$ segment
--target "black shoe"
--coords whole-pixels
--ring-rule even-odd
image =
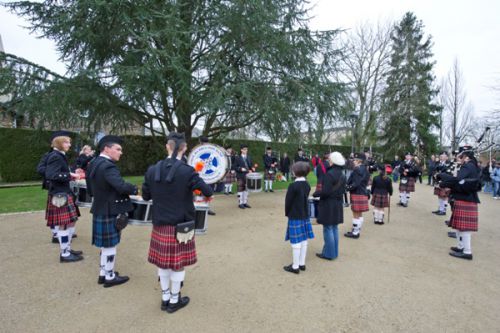
[[[216,214],[214,211],[210,210],[208,210],[208,215],[215,216]]]
[[[452,238],[456,238],[457,236],[455,232],[448,232],[448,237]]]
[[[170,301],[164,301],[162,300],[161,306],[161,310],[164,311],[166,311]]]
[[[332,258],[328,258],[322,255],[324,254],[321,253],[316,253],[316,256],[319,258],[331,261],[332,260],[333,260]]]
[[[463,250],[463,248],[461,249],[457,247],[451,247],[450,249],[455,252],[459,253],[463,253],[464,248]]]
[[[77,238],[78,237],[76,233],[72,235],[72,239]]]
[[[306,266],[304,265],[299,265],[299,269],[302,271],[305,271],[306,270]]]
[[[441,211],[437,210],[436,211],[432,211],[433,214],[437,214]]]
[[[398,202],[397,205],[398,206],[404,207],[404,204],[402,202]]]
[[[105,276],[99,276],[98,279],[98,284],[102,285],[103,283],[104,285],[105,280]],[[114,272],[116,273],[114,274],[119,275],[119,272],[117,271]]]
[[[244,206],[246,208],[251,208],[251,206],[245,203]]]
[[[104,288],[112,287],[116,285],[119,285],[125,283],[129,280],[129,277],[127,276],[119,276],[115,271],[115,277],[111,280],[105,280],[104,283]]]
[[[348,232],[344,234],[344,236],[349,238],[358,239],[360,236],[360,234],[353,234],[352,232]]]
[[[71,254],[81,256],[83,253],[83,251],[76,250],[70,249],[69,251]]]
[[[58,244],[59,242],[59,241],[58,237],[52,237],[51,243],[52,242],[54,244]]]
[[[266,188],[265,192],[267,193],[268,191]]]
[[[288,272],[298,274],[300,273],[300,269],[299,268],[295,269],[291,266],[293,265],[291,264],[287,266],[284,266],[283,269]]]
[[[241,209],[245,209],[245,205],[241,204],[237,206]]]
[[[472,260],[473,258],[472,254],[466,254],[462,252],[457,252],[451,251],[453,252],[449,252],[449,256],[450,255],[454,257],[468,260]]]
[[[349,203],[345,203],[344,202],[343,207],[348,207],[351,205]]]
[[[228,193],[232,195],[234,193],[231,191]]]
[[[223,193],[226,195],[229,195],[229,193],[227,192]]]
[[[446,212],[445,212],[440,211],[436,213],[436,215],[441,216],[447,215],[446,214]]]
[[[186,297],[181,297],[179,294],[179,299],[177,303],[169,303],[167,307],[166,306],[166,311],[169,313],[173,313],[182,308],[188,305],[189,301],[190,301],[189,297],[185,296]]]
[[[62,263],[75,262],[80,261],[84,259],[82,256],[76,255],[70,253],[70,255],[65,257],[61,256],[60,257],[60,262]]]
[[[268,191],[274,193],[274,191],[275,190],[271,189]]]

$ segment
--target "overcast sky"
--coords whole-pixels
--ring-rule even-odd
[[[500,85],[500,0],[494,0],[365,0],[311,0],[315,6],[312,11],[311,28],[320,30],[341,28],[346,29],[352,28],[361,22],[399,21],[405,12],[412,11],[424,24],[425,33],[432,36],[434,43],[435,74],[438,80],[447,74],[451,67],[455,58],[459,61],[464,77],[468,100],[472,103],[477,114],[485,114],[500,106],[500,96],[496,96],[489,87],[495,84]],[[0,32],[6,52],[18,55],[60,73],[65,73],[64,65],[58,62],[54,44],[47,40],[37,39],[20,26],[27,24],[0,6]]]

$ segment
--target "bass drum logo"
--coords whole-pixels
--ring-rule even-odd
[[[200,172],[200,177],[208,184],[214,184],[223,178],[230,167],[228,158],[224,149],[218,145],[210,144],[202,144],[194,147],[188,157],[188,164],[194,167],[199,162],[203,162],[203,168]]]

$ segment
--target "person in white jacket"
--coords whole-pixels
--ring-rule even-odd
[[[492,171],[491,176],[493,184],[493,198],[496,199],[500,199],[500,161],[497,161],[493,170]]]

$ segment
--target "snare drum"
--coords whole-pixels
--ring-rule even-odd
[[[201,203],[195,202],[195,234],[200,235],[202,235],[206,233],[208,228],[208,215],[209,205],[206,203]]]
[[[318,212],[319,198],[310,197],[308,198],[309,216],[311,219],[319,217],[318,216]]]
[[[71,181],[70,185],[76,197],[76,199],[75,204],[80,207],[91,207],[93,199],[87,191],[86,181],[84,180],[80,180],[76,181]]]
[[[130,196],[130,198],[134,208],[133,211],[129,212],[129,224],[134,225],[152,225],[152,200],[147,201],[143,200],[141,196]]]
[[[249,192],[261,192],[262,190],[262,182],[263,178],[262,174],[258,173],[248,173],[246,176],[246,187]]]

